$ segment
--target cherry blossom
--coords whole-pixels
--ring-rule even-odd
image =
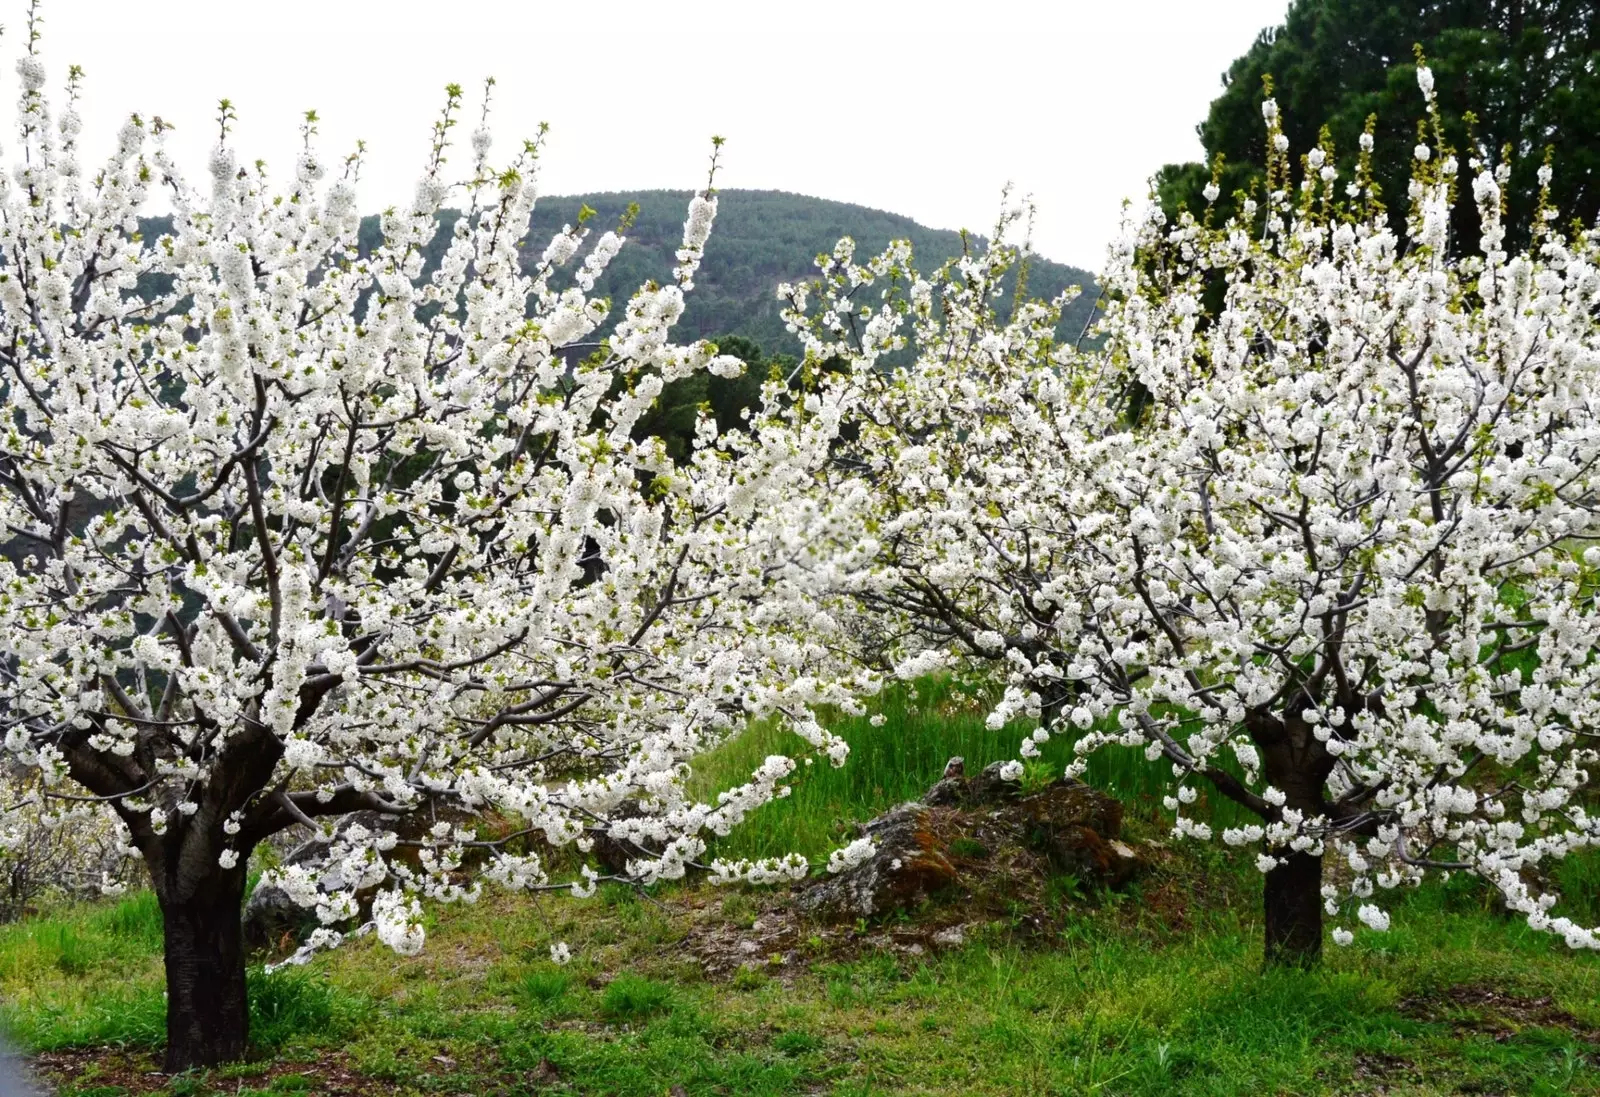
[[[382,212],[377,246],[358,247],[360,151],[330,164],[317,149],[315,112],[305,116],[303,152],[281,179],[232,146],[233,107],[223,101],[207,175],[194,186],[168,153],[163,121],[133,114],[103,164],[80,166],[75,113],[52,117],[35,34],[20,67],[19,133],[0,181],[0,351],[6,431],[0,450],[0,684],[9,757],[41,775],[46,799],[86,795],[114,811],[146,865],[166,918],[171,1068],[238,1056],[246,1040],[239,912],[251,850],[286,827],[327,831],[328,855],[268,876],[323,923],[307,948],[335,945],[369,893],[376,937],[402,954],[424,946],[421,900],[473,901],[486,878],[504,887],[592,893],[602,879],[644,884],[683,876],[719,836],[785,789],[796,763],[780,754],[710,803],[691,795],[692,759],[762,716],[793,726],[795,750],[842,762],[848,750],[812,713],[875,688],[875,675],[840,667],[807,586],[786,579],[795,551],[780,515],[837,435],[839,407],[814,401],[806,423],[725,435],[703,416],[691,456],[675,465],[658,439],[633,434],[665,383],[706,368],[728,377],[743,367],[710,343],[672,341],[718,208],[710,183],[692,199],[672,276],[614,304],[590,294],[627,232],[566,225],[523,264],[538,193],[539,139],[495,163],[486,120],[473,135],[468,177],[450,175],[451,132],[463,112],[461,89],[450,87],[412,203]],[[449,201],[462,208],[436,269],[424,263]],[[171,231],[140,235],[158,191],[172,210]],[[604,870],[586,854],[601,837],[627,855]]]
[[[1320,952],[1325,912],[1385,929],[1384,892],[1418,882],[1428,870],[1478,874],[1530,923],[1580,948],[1600,945],[1594,930],[1558,916],[1548,866],[1600,838],[1600,825],[1577,798],[1594,769],[1600,724],[1597,489],[1600,464],[1600,235],[1559,235],[1552,215],[1526,253],[1507,254],[1501,217],[1508,170],[1475,153],[1461,162],[1439,134],[1430,77],[1420,81],[1433,122],[1403,217],[1377,204],[1366,159],[1345,188],[1321,148],[1296,165],[1281,149],[1278,106],[1268,99],[1266,186],[1227,223],[1132,206],[1103,276],[1102,346],[1056,336],[1061,302],[1001,301],[1001,275],[1022,256],[999,242],[923,276],[902,243],[859,265],[848,243],[820,261],[818,281],[782,291],[821,391],[847,400],[849,430],[818,482],[807,535],[832,546],[815,588],[849,600],[859,618],[859,656],[909,678],[945,669],[999,680],[989,728],[1036,721],[1017,753],[1029,758],[1054,736],[1072,737],[1077,775],[1095,750],[1136,750],[1171,769],[1174,835],[1256,848],[1264,887],[1268,957],[1302,963]],[[1450,191],[1469,185],[1482,214],[1481,252],[1460,255],[1449,235]],[[1201,791],[1232,800],[1259,822],[1216,830],[1197,810]],[[1338,859],[1342,869],[1325,885],[1323,863]]]

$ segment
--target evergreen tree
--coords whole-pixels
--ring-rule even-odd
[[[1224,75],[1225,89],[1198,128],[1209,162],[1168,165],[1159,174],[1160,197],[1170,214],[1182,204],[1197,213],[1206,207],[1201,191],[1211,178],[1216,157],[1223,157],[1217,219],[1236,210],[1235,193],[1258,188],[1266,133],[1261,114],[1264,78],[1270,76],[1291,149],[1315,147],[1320,125],[1328,124],[1342,178],[1349,179],[1360,135],[1370,114],[1376,117],[1374,162],[1383,166],[1378,180],[1393,218],[1408,212],[1407,167],[1424,111],[1411,58],[1420,44],[1434,73],[1446,139],[1464,155],[1481,143],[1498,163],[1508,151],[1514,167],[1506,220],[1512,241],[1526,240],[1540,191],[1534,179],[1549,146],[1559,143],[1549,198],[1563,217],[1592,222],[1600,208],[1600,9],[1590,0],[1434,0],[1408,4],[1382,0],[1293,0],[1282,26],[1266,29]],[[1471,194],[1457,194],[1452,225],[1468,245],[1477,239]]]

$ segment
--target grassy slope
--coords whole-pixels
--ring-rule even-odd
[[[699,924],[750,925],[757,907],[744,893],[670,892],[661,906],[616,889],[593,900],[497,898],[439,915],[424,955],[401,961],[363,940],[303,970],[253,978],[259,1059],[204,1078],[149,1078],[162,1017],[159,918],[147,895],[0,928],[0,1014],[18,1041],[37,1052],[89,1044],[103,1050],[46,1056],[65,1093],[105,1097],[122,1092],[583,1093],[795,1093],[1424,1094],[1470,1092],[1533,1094],[1600,1093],[1600,963],[1496,915],[1470,880],[1430,887],[1402,900],[1388,935],[1364,934],[1313,974],[1259,972],[1254,878],[1230,870],[1214,851],[1196,850],[1130,894],[1079,904],[1058,941],[1030,943],[1001,925],[946,953],[762,966],[726,982],[708,983],[681,946]],[[836,844],[841,819],[868,815],[925,787],[953,752],[976,764],[1003,753],[1013,737],[985,734],[961,699],[923,685],[918,703],[891,697],[886,729],[861,728],[855,759],[842,771],[812,769],[793,798],[762,810],[737,843],[743,853],[794,843],[813,852]],[[715,786],[731,781],[769,748],[760,731],[717,758]],[[1134,759],[1107,762],[1102,776],[1136,795],[1152,775]],[[579,959],[560,969],[546,959],[552,941],[567,940]],[[1132,827],[1154,835],[1161,826],[1136,798]]]

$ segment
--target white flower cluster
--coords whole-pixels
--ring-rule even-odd
[[[717,859],[712,862],[709,881],[716,885],[739,882],[754,885],[769,885],[805,879],[809,871],[809,863],[805,857],[797,854],[790,854],[777,858],[765,858],[754,861],[747,860],[731,861],[724,859]]]
[[[1600,840],[1600,822],[1577,798],[1596,770],[1600,696],[1600,531],[1600,234],[1545,231],[1529,252],[1507,253],[1500,208],[1510,169],[1458,158],[1439,141],[1416,149],[1410,216],[1395,225],[1373,201],[1365,167],[1342,185],[1327,150],[1313,150],[1294,186],[1276,102],[1265,103],[1273,189],[1223,226],[1144,210],[1129,218],[1104,275],[1103,347],[1079,350],[1054,336],[1062,301],[994,306],[1003,275],[1020,257],[1002,245],[925,277],[898,247],[861,266],[848,246],[823,259],[813,292],[791,291],[784,316],[814,358],[846,362],[817,391],[843,400],[855,429],[816,480],[801,531],[827,566],[817,585],[854,600],[864,652],[907,676],[977,664],[1005,685],[988,722],[997,731],[1024,717],[1074,739],[1076,775],[1096,750],[1133,749],[1172,766],[1175,834],[1210,839],[1213,827],[1193,814],[1200,785],[1259,817],[1221,833],[1227,844],[1256,847],[1269,898],[1299,887],[1295,909],[1350,911],[1375,931],[1389,924],[1376,895],[1435,870],[1479,873],[1534,925],[1582,948],[1600,945],[1595,931],[1551,915],[1555,895],[1535,889],[1538,867]],[[1464,169],[1481,213],[1481,245],[1473,255],[1451,253],[1448,197]],[[1338,855],[1354,875],[1319,901],[1321,858]],[[889,328],[868,341],[840,319],[888,315]],[[884,347],[908,344],[911,363],[884,370]],[[1030,730],[1018,754],[1039,753]]]
[[[206,885],[195,870],[237,876],[263,838],[363,812],[363,825],[333,828],[324,854],[271,875],[327,927],[308,947],[331,947],[374,888],[372,929],[403,954],[423,946],[419,900],[472,902],[480,875],[510,888],[592,892],[602,878],[649,883],[697,868],[707,842],[787,790],[795,759],[777,754],[742,784],[704,803],[691,792],[694,759],[759,717],[795,728],[794,751],[842,762],[849,751],[812,713],[874,691],[877,679],[838,658],[787,511],[811,505],[795,488],[827,460],[842,422],[838,397],[807,397],[807,422],[760,432],[699,430],[693,453],[674,463],[660,440],[633,435],[666,383],[701,370],[734,377],[744,366],[705,343],[671,339],[717,215],[710,186],[690,201],[674,277],[639,289],[593,354],[610,303],[589,294],[625,243],[625,225],[593,241],[582,224],[525,251],[537,198],[537,142],[497,165],[486,127],[472,134],[473,175],[463,188],[441,174],[461,98],[453,87],[412,205],[384,213],[375,245],[361,245],[356,158],[329,180],[307,125],[306,150],[283,181],[232,147],[226,128],[197,187],[166,152],[164,124],[130,117],[90,191],[79,186],[75,119],[49,126],[44,65],[31,53],[20,66],[24,123],[15,169],[0,175],[0,325],[5,329],[0,528],[16,550],[0,561],[0,643],[8,761],[35,772],[50,796],[72,781],[116,807],[166,903],[182,903]],[[624,843],[627,868],[551,880],[551,849]],[[173,207],[170,229],[151,239],[138,234],[156,184]],[[806,863],[790,857],[735,872],[750,881],[796,878]],[[402,821],[437,812],[453,820],[428,830]],[[440,204],[459,193],[464,209],[443,217]]]
[[[827,866],[828,873],[836,874],[855,867],[871,859],[877,853],[877,844],[870,835],[853,841],[846,846],[831,853]]]

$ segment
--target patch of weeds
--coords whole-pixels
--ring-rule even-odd
[[[560,1003],[571,987],[572,978],[566,971],[552,968],[535,970],[525,973],[515,986],[515,995],[524,1008],[549,1009]]]
[[[766,974],[758,968],[752,967],[741,967],[735,974],[732,981],[734,987],[739,990],[746,991],[753,991],[765,986],[770,980]]]
[[[1047,881],[1045,901],[1048,909],[1057,910],[1063,906],[1082,904],[1090,898],[1089,894],[1082,881],[1074,874],[1064,873],[1053,876]]]
[[[640,901],[638,890],[631,885],[613,882],[608,882],[599,888],[599,899],[609,908],[616,908],[637,906]]]
[[[720,912],[724,920],[744,928],[751,928],[758,915],[758,907],[752,897],[746,893],[736,891],[724,896],[720,905]]]
[[[1025,761],[1019,784],[1024,794],[1033,794],[1043,790],[1055,782],[1057,775],[1056,768],[1050,762],[1040,759]]]
[[[772,1041],[772,1048],[786,1055],[796,1056],[822,1050],[825,1041],[813,1034],[802,1030],[791,1030],[777,1035]]]
[[[632,1020],[641,1019],[666,1010],[672,1005],[674,990],[666,984],[631,973],[622,973],[610,982],[602,995],[601,1008],[602,1014],[611,1020]]]
[[[345,1029],[354,1011],[353,1002],[336,990],[323,978],[301,969],[287,969],[270,973],[257,969],[249,973],[247,987],[250,1008],[252,1041],[260,1048],[277,1048],[297,1037],[308,1036],[315,1037],[336,1035]]]
[[[409,1083],[424,1073],[418,1063],[430,1054],[416,1038],[389,1030],[373,1032],[348,1048],[359,1071],[367,1077],[376,1081],[395,1083]]]
[[[962,836],[952,840],[948,848],[950,854],[956,857],[972,860],[984,859],[990,856],[990,850],[980,842],[966,836]]]

